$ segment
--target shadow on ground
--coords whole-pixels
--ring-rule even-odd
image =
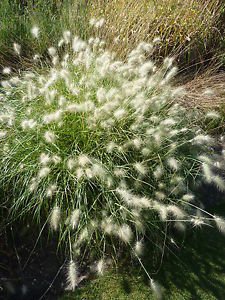
[[[225,299],[225,236],[220,233],[214,228],[208,227],[204,227],[203,229],[199,229],[189,235],[186,240],[182,248],[165,257],[159,273],[153,277],[163,286],[165,299],[177,300],[200,299]],[[122,270],[110,272],[104,276],[96,279],[85,284],[73,294],[66,294],[60,300],[76,299],[82,300],[89,299],[103,300],[116,299],[120,300],[129,299],[137,300],[150,299],[154,299],[150,290],[148,281],[142,269],[137,265],[131,267],[123,267]],[[212,211],[217,214],[225,217],[225,205],[220,204]],[[151,258],[151,254],[149,252],[145,265],[149,273],[152,273]]]

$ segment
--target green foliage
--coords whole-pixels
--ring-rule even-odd
[[[18,63],[22,69],[25,66],[20,64],[22,59],[18,60],[13,53],[13,43],[15,42],[20,44],[23,50],[22,57],[29,58],[34,54],[46,55],[46,47],[53,45],[58,41],[61,32],[66,29],[71,30],[74,34],[78,34],[83,37],[86,37],[88,28],[88,20],[87,7],[84,0],[77,0],[73,1],[69,0],[61,1],[50,0],[46,1],[41,0],[37,1],[25,1],[27,2],[3,0],[1,2],[0,19],[1,19],[0,42],[1,51],[0,56],[0,64],[4,67],[9,65],[18,68]],[[30,34],[30,30],[35,25],[40,28],[40,39],[35,43]],[[28,61],[26,64],[31,65]]]

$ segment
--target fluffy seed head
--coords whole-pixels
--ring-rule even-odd
[[[44,178],[50,173],[51,169],[48,167],[43,167],[39,170],[38,174],[38,178],[40,179]]]
[[[61,216],[61,211],[59,206],[55,206],[52,211],[51,213],[50,220],[50,226],[54,231],[58,230],[60,224]]]
[[[70,31],[66,30],[68,31],[64,31],[63,34],[63,38],[66,44],[68,44],[70,42],[71,36],[72,36]]]
[[[45,139],[47,143],[51,143],[51,144],[55,142],[55,134],[51,131],[46,131],[44,135],[44,139]]]
[[[220,118],[220,117],[219,113],[218,113],[214,111],[210,111],[212,112],[208,112],[206,115],[206,118],[212,119],[216,119]]]
[[[204,144],[208,145],[212,145],[214,143],[214,139],[208,135],[198,134],[200,135],[195,136],[192,141],[194,144],[199,145],[204,145]]]
[[[31,33],[34,38],[38,38],[39,34],[39,28],[36,26],[34,26],[33,28],[32,26]]]
[[[205,163],[202,164],[203,173],[207,182],[211,183],[212,181],[213,174],[211,168],[209,164]]]
[[[10,67],[6,67],[4,68],[3,68],[2,72],[3,74],[7,74],[7,75],[11,73],[11,68]]]
[[[159,191],[156,191],[155,193],[155,197],[159,200],[163,200],[167,197],[166,196],[163,192]]]
[[[35,120],[31,119],[27,120],[23,120],[21,123],[21,126],[23,130],[35,129],[34,128],[36,127],[37,123]]]
[[[15,43],[13,45],[14,50],[17,55],[20,55],[21,53],[21,46],[19,44]]]
[[[109,216],[108,218],[104,219],[101,224],[101,229],[102,227],[103,232],[109,235],[110,235],[117,229],[115,225]]]
[[[117,233],[120,239],[125,243],[129,243],[131,241],[132,237],[132,235],[133,235],[130,227],[128,226],[130,225],[124,224],[120,226]]]
[[[79,156],[78,159],[78,164],[83,167],[90,163],[90,159],[85,155],[83,154]]]
[[[189,202],[193,200],[194,200],[194,195],[192,194],[186,194],[184,195],[183,195],[182,199],[185,201]]]
[[[50,161],[51,160],[49,155],[45,153],[41,153],[40,158],[39,157],[40,164],[45,165],[47,165]]]
[[[96,270],[98,275],[102,276],[104,273],[105,267],[105,263],[103,259],[101,259],[97,262],[96,266]]]
[[[0,140],[6,137],[7,133],[6,131],[0,131]]]
[[[142,241],[138,241],[135,243],[134,250],[135,254],[140,257],[141,256],[143,255],[144,246]]]
[[[211,179],[212,181],[216,186],[219,191],[224,192],[225,190],[225,182],[223,178],[218,175],[214,175]]]
[[[167,207],[167,212],[172,214],[175,218],[179,219],[183,219],[185,215],[185,214],[178,206],[174,205],[170,205],[168,206]]]
[[[134,164],[134,167],[137,171],[139,173],[142,175],[146,175],[147,172],[146,167],[143,163],[137,162]]]
[[[160,179],[162,177],[163,173],[164,172],[162,167],[161,166],[157,166],[154,172],[153,173],[153,174],[156,179]]]
[[[56,48],[52,47],[51,46],[48,50],[48,52],[53,58],[55,56],[57,52]]]
[[[150,280],[150,284],[152,291],[154,294],[157,300],[158,298],[158,300],[162,299],[162,288],[156,281],[151,278]]]
[[[73,158],[69,158],[67,162],[67,166],[69,170],[71,170],[75,167],[76,163],[76,162]]]
[[[175,171],[177,171],[179,168],[179,162],[173,157],[171,157],[167,159],[167,163],[170,168]]]
[[[67,268],[67,276],[68,290],[70,290],[74,291],[78,284],[78,272],[76,263],[74,261],[70,261]]]
[[[60,163],[62,161],[61,157],[60,157],[57,155],[53,155],[51,159],[52,162],[56,165]]]
[[[79,221],[80,215],[80,211],[79,209],[75,209],[72,213],[70,219],[70,224],[73,230],[77,228]]]
[[[216,225],[218,229],[221,233],[225,234],[225,220],[222,218],[218,216],[214,216],[214,220]]]
[[[193,227],[202,227],[200,226],[205,225],[205,223],[202,217],[200,216],[196,216],[198,215],[195,216],[190,220],[193,225]]]
[[[56,191],[57,189],[57,185],[53,184],[49,186],[46,191],[46,196],[48,197],[52,197]]]

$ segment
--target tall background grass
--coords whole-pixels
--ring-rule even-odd
[[[45,55],[45,49],[49,46],[57,43],[61,32],[66,29],[78,34],[83,38],[90,36],[89,18],[94,17],[98,18],[105,17],[106,24],[101,34],[111,48],[122,58],[141,41],[151,42],[155,37],[160,37],[161,41],[153,56],[158,59],[168,56],[175,56],[178,64],[183,70],[190,71],[190,68],[196,70],[203,67],[211,65],[219,67],[224,64],[224,51],[225,47],[224,32],[224,10],[225,4],[220,0],[195,1],[191,0],[184,1],[178,0],[149,1],[119,0],[52,0],[24,1],[20,0],[14,1],[2,0],[0,6],[1,27],[0,34],[0,66],[10,65],[15,66],[19,64],[12,50],[12,43],[16,41],[22,45],[23,51],[22,56],[27,58],[32,56],[34,51]],[[41,31],[41,38],[37,44],[30,38],[30,28],[37,23]]]
[[[212,63],[212,58],[215,63],[221,63],[221,55],[224,48],[224,2],[216,0],[197,1],[189,0],[185,1],[179,0],[145,1],[115,0],[110,1],[104,0],[99,0],[92,3],[91,14],[94,16],[104,16],[106,20],[105,32],[102,34],[109,44],[115,49],[120,56],[124,57],[128,51],[138,44],[141,40],[151,41],[156,37],[161,37],[161,42],[155,54],[157,58],[168,56],[175,56],[180,67],[187,68],[195,66],[195,69],[206,64]]]

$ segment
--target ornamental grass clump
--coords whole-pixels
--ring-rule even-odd
[[[51,66],[13,76],[2,82],[0,118],[0,182],[3,189],[7,192],[5,202],[10,211],[9,218],[14,219],[26,217],[43,224],[47,222],[54,235],[59,235],[59,242],[64,244],[70,259],[68,267],[68,283],[73,290],[77,284],[79,262],[84,258],[99,259],[95,269],[101,275],[106,265],[105,259],[110,254],[117,258],[125,247],[131,251],[132,255],[138,258],[143,254],[145,237],[157,245],[162,237],[164,246],[172,241],[169,229],[183,231],[187,225],[191,227],[210,223],[214,217],[198,206],[193,192],[197,182],[205,180],[217,186],[221,190],[225,190],[223,178],[214,171],[217,167],[210,147],[216,142],[201,129],[196,118],[201,118],[200,113],[188,111],[178,104],[179,97],[184,93],[183,88],[173,88],[170,83],[177,70],[170,58],[165,59],[163,65],[159,67],[152,61],[147,60],[155,45],[143,42],[129,53],[125,62],[117,60],[114,54],[106,50],[104,41],[94,37],[85,42],[78,37],[63,33],[68,37],[67,46],[71,50],[59,57],[57,47],[48,49],[52,62]],[[215,216],[220,231],[224,231],[224,220]]]

